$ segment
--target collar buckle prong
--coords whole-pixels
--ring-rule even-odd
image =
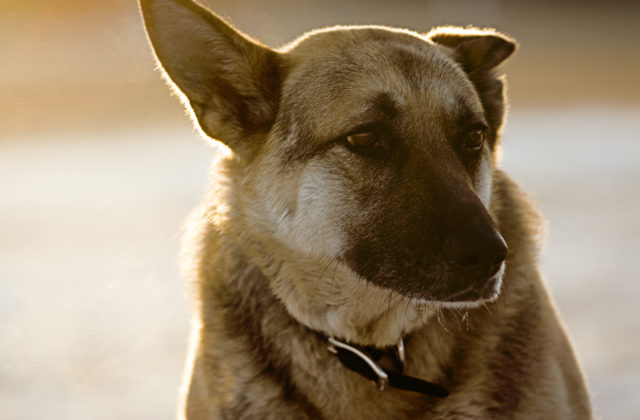
[[[332,354],[338,354],[339,349],[345,350],[357,356],[368,365],[369,368],[374,372],[377,377],[377,381],[376,381],[379,391],[385,390],[389,384],[389,379],[387,373],[376,363],[368,356],[356,348],[349,345],[334,338],[330,337],[328,339],[329,344],[328,349]]]

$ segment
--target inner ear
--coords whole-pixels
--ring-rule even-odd
[[[280,85],[280,55],[273,50],[251,39],[205,8],[190,0],[139,0],[148,36],[158,61],[171,81],[184,96],[198,123],[205,134],[226,144],[232,149],[238,151],[248,148],[247,140],[260,132],[268,131],[275,117],[277,110]]]
[[[497,66],[509,57],[515,50],[517,45],[515,41],[504,35],[493,30],[486,29],[449,27],[441,27],[433,30],[427,34],[427,38],[433,42],[453,49],[456,59],[467,73],[479,71],[489,71]]]

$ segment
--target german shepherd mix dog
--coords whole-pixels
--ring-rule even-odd
[[[590,419],[590,404],[579,367],[536,269],[537,241],[542,220],[522,192],[498,166],[498,138],[504,114],[503,82],[493,70],[515,51],[515,41],[493,30],[445,27],[424,34],[378,26],[335,27],[312,32],[275,51],[244,35],[192,0],[140,0],[147,32],[158,60],[204,133],[228,146],[218,156],[207,197],[190,219],[185,250],[186,272],[194,284],[197,303],[192,346],[187,366],[183,415],[190,419],[488,419]]]

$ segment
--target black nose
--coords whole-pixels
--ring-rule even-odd
[[[497,273],[507,256],[508,248],[506,243],[501,235],[493,227],[474,231],[460,231],[456,234],[449,237],[446,241],[445,250],[446,250],[450,260],[458,269],[466,274],[474,276],[490,277]]]

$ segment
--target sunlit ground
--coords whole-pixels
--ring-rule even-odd
[[[213,150],[194,134],[186,122],[169,130],[135,129],[98,134],[83,133],[43,139],[15,138],[4,144],[0,159],[1,222],[0,251],[0,403],[3,419],[171,419],[174,415],[188,332],[188,304],[176,266],[180,224],[201,195]],[[549,221],[550,233],[541,266],[586,371],[597,414],[606,419],[633,419],[640,413],[636,384],[640,375],[637,305],[640,289],[636,268],[640,234],[640,153],[638,109],[577,108],[546,110],[513,110],[505,135],[503,165],[536,199]]]

